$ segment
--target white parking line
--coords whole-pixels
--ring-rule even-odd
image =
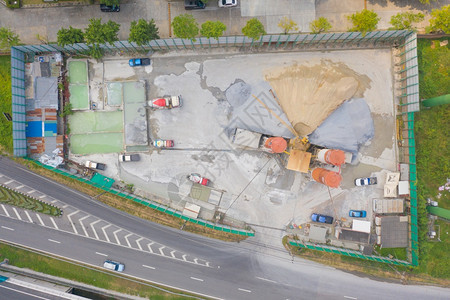
[[[9,218],[10,216],[9,212],[8,212],[3,204],[1,204],[2,207],[5,212],[5,213]]]
[[[4,185],[7,185],[13,182],[14,182],[14,180],[10,180],[6,182],[5,181]]]
[[[45,228],[45,225],[39,214],[35,213],[35,214],[37,218],[41,224],[41,226],[44,226]]]
[[[111,226],[111,224],[109,224],[101,228],[101,229],[103,232],[107,241],[110,242],[109,238],[106,233],[105,229]]]
[[[269,282],[276,283],[276,281],[270,280],[265,278],[257,277],[256,278],[258,279]]]
[[[17,216],[18,219],[21,220],[22,220],[22,219],[17,211],[15,207],[12,207],[13,210]]]
[[[198,264],[198,258],[195,258],[194,261],[195,264]]]
[[[150,252],[150,253],[154,253],[151,247],[152,244],[154,244],[154,242],[150,242],[152,243],[148,243],[147,246]]]
[[[177,250],[174,250],[170,252],[171,256],[174,258],[176,258],[174,254],[176,251]]]
[[[55,218],[50,217],[52,218],[50,218],[52,222],[54,227],[58,230],[59,230],[59,228],[56,223],[54,219]]]
[[[89,237],[89,236],[85,227],[82,222],[82,221],[86,219],[91,215],[87,215],[83,217],[78,220],[85,234],[85,236]]]
[[[4,226],[2,226],[0,227],[8,230],[13,231],[14,231],[14,229]]]
[[[118,245],[122,245],[119,240],[117,236],[117,233],[123,230],[121,229],[119,229],[115,231],[114,230],[113,234],[116,240]]]
[[[20,185],[16,187],[14,188],[16,189],[20,189],[24,187],[24,185]]]
[[[30,223],[34,223],[29,214],[28,211],[24,210],[24,211],[28,218]]]
[[[41,199],[47,196],[45,194],[38,197],[39,198]]]
[[[55,240],[49,239],[47,240],[54,243],[60,244],[61,242]]]
[[[198,278],[194,277],[190,277],[191,279],[203,282],[205,280]]]
[[[133,235],[133,233],[130,233],[124,237],[126,241],[129,248],[131,248],[131,245],[128,239],[128,237]]]
[[[165,255],[163,251],[163,249],[166,247],[164,246],[163,246],[159,248],[159,250],[162,256],[166,256]]]
[[[185,253],[183,256],[182,254],[182,259],[185,261],[187,261],[186,256],[187,256]]]
[[[109,255],[105,254],[99,252],[95,252],[96,254],[107,257]]]
[[[142,237],[137,240],[136,241],[137,244],[140,250],[142,251],[142,248],[139,242],[145,238]]]
[[[37,191],[33,189],[29,191],[26,193],[29,194],[36,192]]]
[[[74,223],[72,221],[70,217],[73,215],[77,214],[80,211],[78,210],[77,210],[73,212],[68,215],[67,214],[67,218],[68,218],[70,223],[72,226],[74,232],[78,235],[78,232],[76,228]]]
[[[92,229],[97,240],[99,240],[99,238],[97,233],[94,228],[94,225],[102,220],[98,219],[97,221],[91,223],[90,225]]]
[[[348,296],[344,296],[344,298],[355,300],[358,298]]]
[[[49,201],[52,203],[55,203],[59,200],[54,199],[56,200]],[[45,195],[44,194],[44,196],[45,196]]]
[[[145,265],[142,265],[143,267],[151,269],[155,269],[157,268]]]
[[[238,288],[238,290],[249,293],[251,293],[251,290],[244,289],[240,288]]]

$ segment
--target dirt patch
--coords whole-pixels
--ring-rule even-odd
[[[281,105],[289,120],[301,137],[307,135],[313,131],[343,102],[353,97],[362,97],[364,93],[370,86],[370,80],[366,75],[362,75],[349,68],[346,64],[333,62],[329,60],[321,60],[321,63],[312,66],[298,65],[292,65],[287,67],[272,69],[266,72],[265,79],[269,81],[277,96]]]

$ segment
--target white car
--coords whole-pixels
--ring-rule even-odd
[[[219,0],[218,2],[218,6],[221,7],[232,7],[237,6],[237,0]]]
[[[104,268],[115,271],[119,272],[123,272],[125,267],[122,263],[110,260],[106,260],[103,265]]]

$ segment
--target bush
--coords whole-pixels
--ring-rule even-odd
[[[6,0],[6,6],[9,8],[20,8],[20,0]]]

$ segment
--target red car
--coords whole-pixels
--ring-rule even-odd
[[[206,186],[209,184],[210,180],[201,176],[201,175],[197,173],[193,173],[188,176],[188,179],[195,183],[197,183]]]

